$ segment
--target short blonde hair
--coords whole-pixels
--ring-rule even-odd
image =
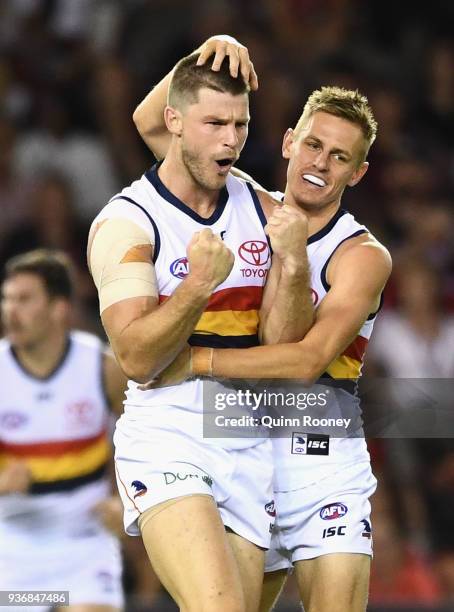
[[[316,112],[324,112],[344,119],[360,127],[365,139],[367,143],[365,156],[376,138],[378,126],[367,98],[357,90],[348,90],[344,88],[336,86],[324,86],[319,89],[314,91],[309,97],[304,107],[303,112],[295,128],[295,132],[297,135],[309,118]]]

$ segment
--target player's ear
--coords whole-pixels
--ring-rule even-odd
[[[166,126],[169,132],[174,135],[181,136],[183,128],[182,113],[176,109],[170,106],[166,106],[164,112],[164,118]]]
[[[68,323],[70,319],[71,311],[71,304],[69,300],[62,298],[57,297],[53,299],[52,308],[53,319],[56,321]]]
[[[284,159],[289,159],[290,157],[291,151],[291,147],[295,139],[294,129],[288,128],[284,136],[282,147],[282,155]]]
[[[355,171],[350,180],[348,183],[349,186],[353,186],[359,183],[367,171],[369,166],[369,162],[362,162],[359,167]]]

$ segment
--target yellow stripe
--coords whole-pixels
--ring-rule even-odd
[[[32,473],[32,480],[36,482],[45,482],[63,480],[86,475],[103,465],[110,456],[110,450],[109,445],[106,439],[101,439],[90,447],[80,451],[66,453],[58,457],[30,457],[24,458],[24,461],[30,469]],[[6,453],[2,456],[7,460],[9,458],[18,460],[12,455]]]
[[[330,364],[326,370],[328,374],[334,378],[339,379],[345,378],[346,379],[355,379],[359,377],[361,372],[362,362],[347,356],[343,355],[336,359]]]
[[[257,310],[239,311],[233,311],[228,310],[224,311],[216,311],[204,312],[199,320],[195,329],[195,333],[224,335],[225,336],[252,335],[257,333],[259,320]]]

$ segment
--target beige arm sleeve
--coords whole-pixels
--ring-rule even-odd
[[[152,261],[153,246],[147,233],[141,227],[126,218],[109,218],[102,221],[95,227],[89,255],[89,265],[93,279],[98,291],[101,313],[111,305],[125,299],[145,296],[158,297],[156,273]]]

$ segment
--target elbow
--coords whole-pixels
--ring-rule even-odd
[[[117,354],[117,360],[123,372],[128,379],[140,384],[144,384],[150,381],[157,373],[155,365],[140,357],[141,355],[130,350],[126,349],[127,350],[121,351]]]
[[[134,123],[138,131],[141,135],[143,135],[145,131],[144,129],[143,118],[140,105],[135,109],[135,110],[132,117]]]
[[[132,117],[134,124],[142,139],[144,140],[152,134],[152,130],[150,128],[150,118],[149,113],[145,113],[143,107],[142,109],[142,104],[139,104],[134,111]]]

